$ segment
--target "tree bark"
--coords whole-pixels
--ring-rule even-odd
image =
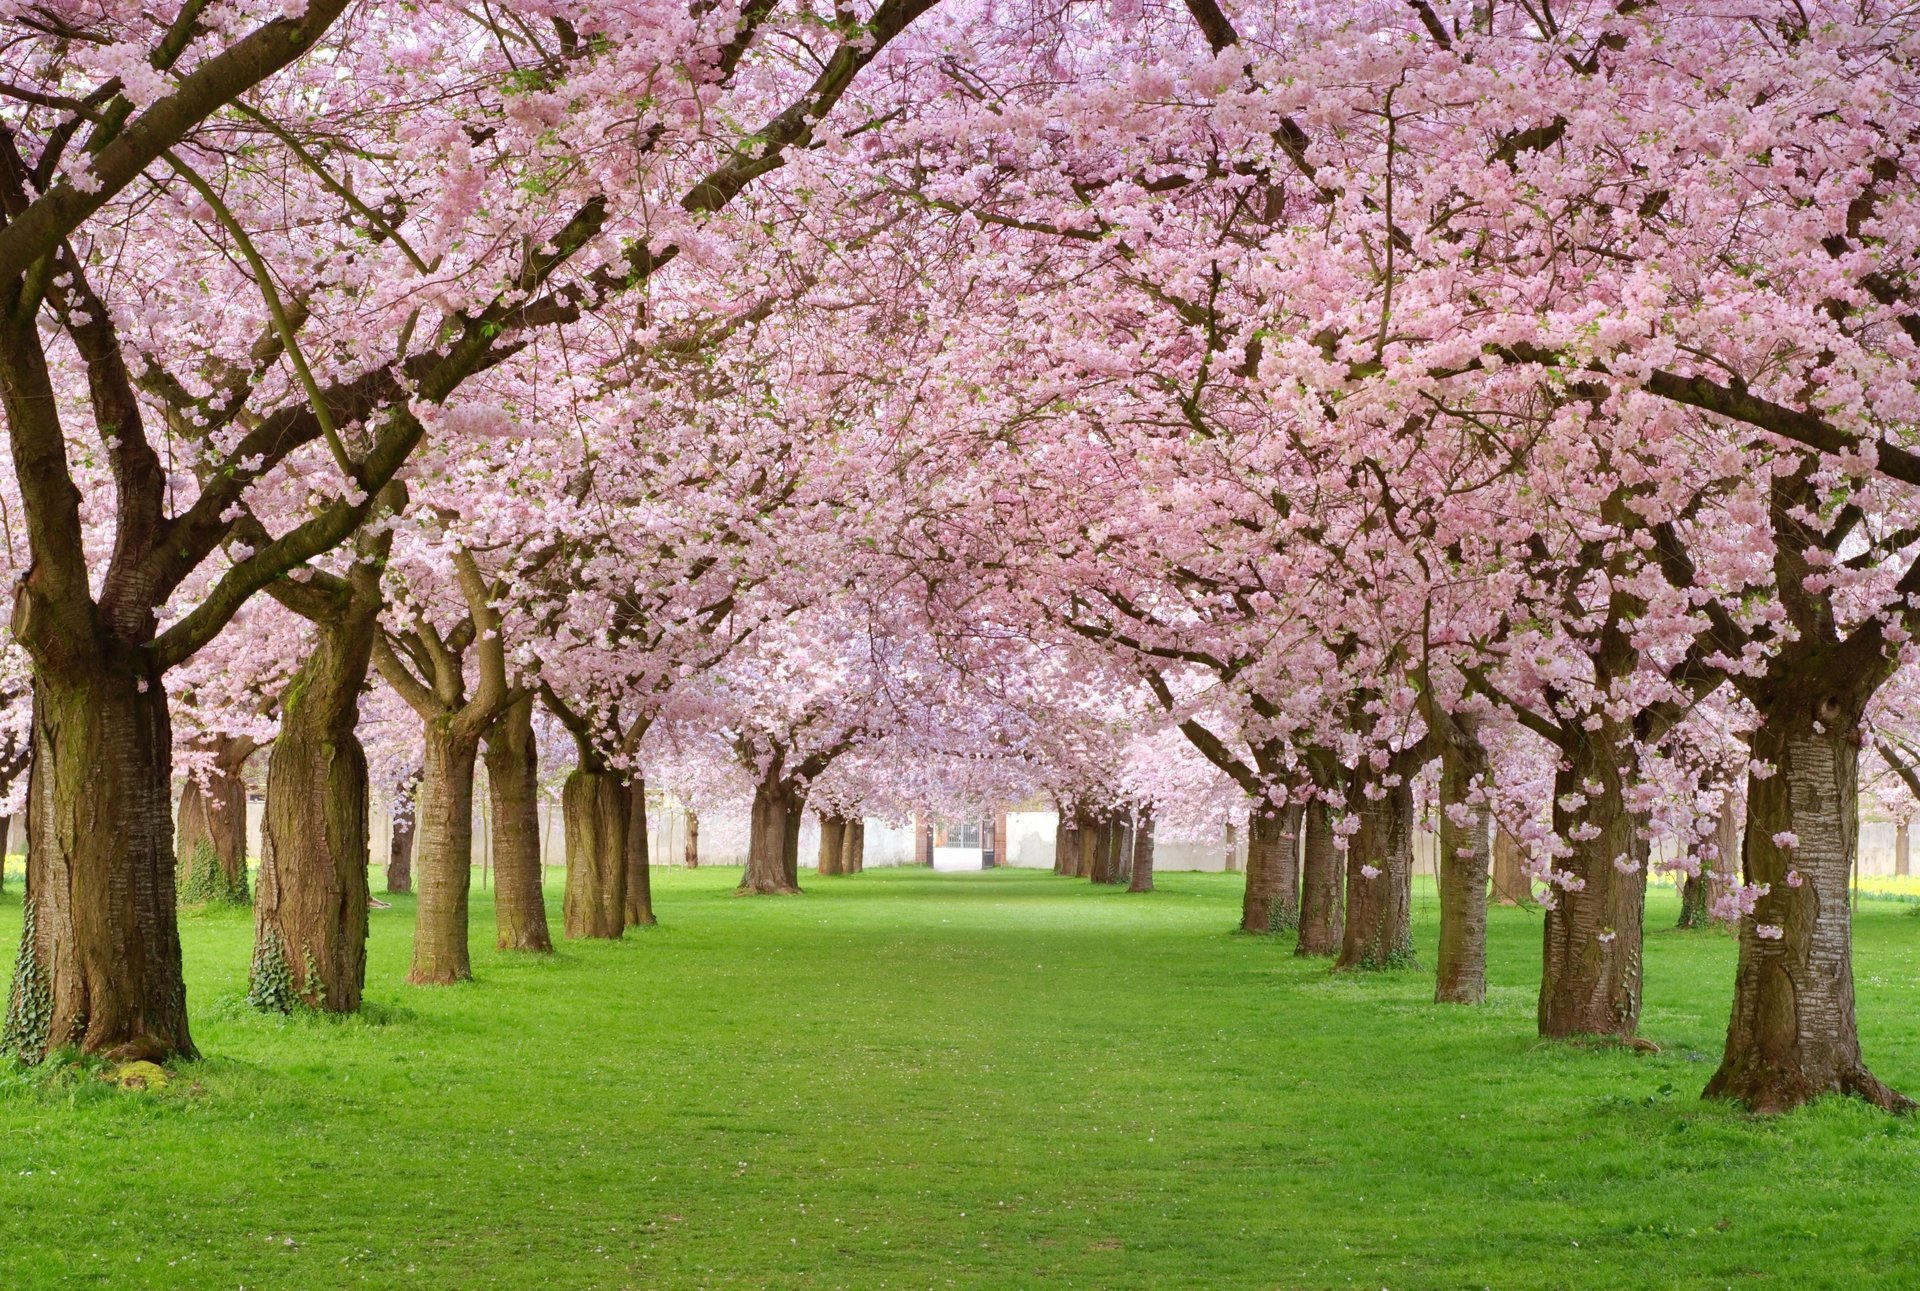
[[[1335,956],[1340,952],[1343,932],[1342,870],[1333,832],[1331,815],[1325,803],[1317,800],[1304,806],[1304,836],[1300,922],[1296,954],[1302,956]]]
[[[1153,870],[1155,823],[1151,807],[1140,810],[1132,839],[1132,871],[1128,891],[1136,894],[1154,891]]]
[[[1247,861],[1241,932],[1260,934],[1295,930],[1299,922],[1299,808],[1293,805],[1277,808],[1256,800],[1249,813]]]
[[[386,891],[390,894],[409,894],[413,891],[412,866],[415,837],[418,778],[416,774],[397,794],[389,809],[391,833],[386,875]]]
[[[532,718],[534,699],[530,692],[507,706],[489,729],[484,741],[488,783],[495,878],[496,945],[500,949],[541,953],[553,951],[544,900],[538,812],[538,765]]]
[[[643,777],[634,773],[629,782],[628,826],[625,856],[626,860],[625,921],[628,927],[656,926],[657,921],[651,900],[651,863],[647,830],[646,803],[646,789]]]
[[[1346,868],[1346,914],[1337,969],[1379,969],[1409,966],[1415,962],[1410,926],[1413,806],[1410,778],[1419,765],[1417,756],[1404,752],[1394,756],[1384,777],[1365,770],[1355,772],[1348,807],[1359,815],[1360,829],[1350,837]],[[1365,791],[1370,784],[1379,786],[1381,797],[1371,798]],[[1382,783],[1386,778],[1398,781],[1390,786]]]
[[[1914,1106],[1866,1070],[1859,1047],[1851,966],[1849,885],[1858,839],[1858,707],[1790,690],[1780,701],[1762,708],[1763,721],[1753,735],[1753,756],[1775,768],[1767,779],[1749,778],[1743,868],[1746,883],[1769,888],[1740,927],[1734,1001],[1723,1061],[1704,1095],[1741,1100],[1757,1113],[1785,1112],[1829,1092],[1856,1095],[1891,1111]]]
[[[1485,998],[1486,929],[1490,867],[1489,814],[1485,801],[1470,801],[1486,762],[1473,729],[1454,719],[1450,736],[1442,734],[1439,798],[1437,881],[1441,914],[1436,966],[1436,1002],[1478,1004]]]
[[[845,873],[856,874],[864,872],[864,816],[857,814],[847,818],[843,849],[843,868]]]
[[[210,751],[213,755],[204,777],[188,776],[182,786],[177,817],[176,849],[179,871],[176,885],[178,898],[183,904],[220,903],[245,906],[250,903],[246,856],[247,835],[246,822],[247,793],[243,773],[244,763],[256,747],[253,740],[245,738],[216,740]]]
[[[1908,877],[1910,873],[1910,821],[1903,819],[1896,823],[1896,833],[1894,855],[1894,876],[1899,877]]]
[[[847,825],[844,819],[836,815],[822,814],[820,818],[820,838],[816,872],[825,876],[837,876],[845,872],[843,855]]]
[[[445,984],[472,979],[467,934],[472,861],[474,773],[479,743],[452,718],[436,717],[423,722],[423,773],[416,806],[419,893],[412,963],[407,981],[417,984]]]
[[[685,812],[685,839],[683,853],[684,864],[687,869],[697,869],[699,865],[698,832],[698,814],[690,809]]]
[[[797,875],[790,874],[787,867],[788,838],[796,834],[789,824],[789,795],[786,785],[775,776],[768,776],[756,785],[751,814],[747,865],[739,888],[740,892],[760,894],[798,894]],[[795,836],[794,844],[797,857],[797,840]]]
[[[256,1007],[285,1012],[297,1002],[332,1013],[357,1012],[364,990],[368,925],[369,797],[367,760],[357,734],[358,706],[380,607],[376,577],[360,589],[368,599],[348,604],[334,622],[320,625],[316,646],[285,689],[280,729],[269,755],[249,999]]]
[[[1072,873],[1073,858],[1077,853],[1077,838],[1070,827],[1071,817],[1065,808],[1057,807],[1057,817],[1054,852],[1053,873],[1059,876],[1068,876]]]
[[[564,932],[569,939],[622,939],[626,921],[626,858],[631,790],[624,776],[584,756],[563,787],[564,842],[566,857],[566,882],[563,903]]]
[[[1575,727],[1555,777],[1554,829],[1571,849],[1561,862],[1573,885],[1554,883],[1543,923],[1543,966],[1538,1008],[1539,1034],[1552,1039],[1585,1034],[1629,1038],[1635,1034],[1641,1005],[1643,930],[1647,850],[1644,833],[1623,802],[1620,767],[1626,756],[1628,732],[1608,721],[1592,733]]]
[[[1492,852],[1492,879],[1490,891],[1491,898],[1506,906],[1532,904],[1531,884],[1524,867],[1524,857],[1518,840],[1502,826],[1496,823]]]
[[[37,670],[34,684],[33,759],[29,777],[29,850],[23,912],[25,924],[0,1043],[0,1052],[38,1063],[49,1050],[71,1046],[119,1060],[196,1057],[189,1032],[175,908],[170,727],[165,691],[158,677],[137,674],[130,660],[112,657],[59,679]]]
[[[1132,817],[1128,812],[1119,812],[1114,815],[1112,860],[1108,882],[1118,885],[1129,884],[1131,879],[1134,849],[1134,829]]]

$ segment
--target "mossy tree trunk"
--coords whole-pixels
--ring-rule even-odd
[[[1889,1110],[1906,1110],[1914,1105],[1866,1070],[1859,1044],[1851,963],[1851,916],[1848,887],[1857,852],[1859,722],[1878,676],[1849,677],[1843,669],[1819,669],[1816,665],[1775,685],[1760,707],[1763,720],[1753,736],[1753,757],[1774,769],[1766,778],[1749,778],[1743,863],[1745,883],[1768,887],[1740,928],[1734,1001],[1722,1063],[1705,1090],[1706,1096],[1738,1099],[1760,1114],[1790,1110],[1824,1094],[1852,1094]]]
[[[220,903],[245,906],[250,903],[247,863],[247,791],[243,767],[259,745],[249,737],[216,738],[204,746],[211,757],[205,767],[186,777],[180,794],[176,825],[177,895],[182,904]]]
[[[1303,806],[1303,832],[1302,893],[1296,954],[1303,956],[1336,956],[1340,952],[1343,932],[1342,868],[1333,830],[1331,813],[1325,803],[1316,799]]]
[[[566,881],[563,908],[565,936],[574,939],[621,939],[626,925],[626,858],[631,792],[625,776],[606,766],[591,749],[583,745],[579,761],[563,787]]]
[[[188,1026],[175,908],[170,727],[166,695],[159,678],[139,670],[136,655],[110,650],[92,666],[36,671],[32,719],[33,758],[29,776],[29,849],[24,904],[28,924],[16,964],[0,1051],[38,1062],[49,1050],[70,1046],[122,1060],[195,1057]]]
[[[1538,1009],[1539,1034],[1550,1039],[1585,1034],[1628,1038],[1636,1033],[1642,998],[1642,960],[1647,848],[1643,829],[1624,803],[1621,767],[1628,757],[1629,732],[1611,720],[1602,720],[1594,731],[1569,722],[1555,779],[1554,830],[1571,850],[1558,862],[1571,882],[1556,883],[1543,922],[1543,964]]]
[[[1264,796],[1253,801],[1248,818],[1248,844],[1241,932],[1261,934],[1295,931],[1299,922],[1299,824],[1302,814],[1296,805],[1275,806]]]
[[[360,561],[346,577],[312,592],[326,599],[325,611],[316,616],[316,644],[282,694],[280,730],[269,754],[250,996],[257,1007],[286,1011],[296,1000],[323,1011],[345,1013],[359,1010],[364,989],[368,927],[369,796],[367,759],[357,735],[358,703],[366,678],[381,605],[378,565]],[[385,559],[385,542],[372,544],[374,562]]]
[[[1384,774],[1364,768],[1354,773],[1349,792],[1349,809],[1358,816],[1360,829],[1350,837],[1346,865],[1346,907],[1341,950],[1334,967],[1341,969],[1379,969],[1411,965],[1414,961],[1410,919],[1411,897],[1413,806],[1411,779],[1423,759],[1418,751],[1404,750],[1393,755]]]
[[[540,850],[538,765],[532,718],[534,697],[528,692],[509,702],[484,737],[495,875],[496,946],[501,949],[547,954],[553,950],[542,889],[544,874]]]

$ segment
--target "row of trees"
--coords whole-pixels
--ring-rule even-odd
[[[1719,893],[1742,944],[1725,1059],[1709,1090],[1777,1110],[1829,1091],[1904,1106],[1862,1063],[1853,1011],[1848,901],[1864,747],[1911,773],[1905,694],[1920,594],[1912,430],[1920,381],[1911,22],[1892,4],[1780,4],[1737,19],[1707,5],[1372,0],[1339,8],[1125,1],[1051,8],[924,0],[824,9],[803,3],[181,4],[8,9],[0,97],[0,381],[14,464],[4,489],[30,759],[28,922],[4,1043],[29,1058],[66,1044],[133,1057],[192,1054],[178,948],[171,773],[189,769],[196,803],[219,804],[252,749],[269,745],[256,961],[317,1007],[356,1008],[364,977],[368,785],[417,781],[415,982],[465,978],[474,768],[484,758],[499,823],[501,944],[538,953],[550,943],[525,824],[538,760],[567,762],[567,932],[604,937],[649,920],[641,771],[752,785],[749,892],[797,889],[799,819],[1047,793],[1084,820],[1088,873],[1113,876],[1121,815],[1166,828],[1247,811],[1247,932],[1298,930],[1301,950],[1356,970],[1407,961],[1412,825],[1428,798],[1440,836],[1440,999],[1479,999],[1492,822],[1505,825],[1546,908],[1541,1032],[1635,1034],[1645,885],[1657,856]],[[1745,820],[1736,868],[1722,820]]]

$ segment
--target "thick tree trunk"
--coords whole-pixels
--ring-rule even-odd
[[[413,776],[399,791],[389,809],[391,832],[388,858],[385,875],[387,893],[392,894],[409,894],[413,891],[412,866],[415,837],[418,776]]]
[[[285,1012],[297,1002],[336,1014],[358,1011],[364,990],[368,925],[369,799],[367,760],[356,733],[359,694],[365,681],[378,600],[368,610],[321,627],[318,643],[283,694],[281,727],[269,755],[249,999],[258,1008]]]
[[[407,981],[417,984],[443,984],[471,980],[468,941],[468,917],[472,862],[474,773],[479,741],[454,729],[450,719],[437,718],[424,721],[422,779],[416,804],[418,899],[412,964]]]
[[[1249,814],[1247,860],[1241,932],[1260,934],[1295,930],[1299,922],[1299,832],[1300,810],[1295,805],[1276,809],[1264,802],[1255,802]]]
[[[697,869],[699,865],[698,830],[698,815],[689,809],[685,814],[685,837],[683,853],[684,866],[688,869]]]
[[[627,831],[629,827],[630,789],[625,777],[612,770],[590,764],[585,759],[567,778],[563,790],[564,839],[566,859],[566,883],[563,901],[564,934],[570,939],[621,939],[625,928]]]
[[[487,768],[494,868],[497,948],[542,953],[553,950],[542,889],[544,875],[540,852],[538,766],[532,719],[534,698],[530,692],[506,707],[485,736],[485,764]]]
[[[30,848],[23,908],[25,924],[0,1043],[0,1051],[37,1063],[51,1049],[73,1046],[119,1060],[192,1058],[175,905],[171,774],[171,733],[165,692],[157,677],[140,676],[128,665],[111,660],[76,677],[34,678],[33,759],[29,781]]]
[[[651,899],[651,863],[647,830],[645,781],[636,773],[630,778],[626,864],[625,920],[628,927],[654,927],[657,922]]]
[[[1359,816],[1360,830],[1350,837],[1346,868],[1346,908],[1341,950],[1334,967],[1341,969],[1378,969],[1409,966],[1415,962],[1410,927],[1413,807],[1410,780],[1419,763],[1405,754],[1393,758],[1387,778],[1398,779],[1377,800],[1366,795],[1365,784],[1380,782],[1369,771],[1356,772],[1348,807]]]
[[[1511,906],[1531,904],[1531,883],[1524,867],[1524,857],[1519,841],[1502,826],[1496,823],[1492,852],[1492,877],[1490,896],[1502,905]]]
[[[1829,701],[1794,694],[1762,709],[1763,720],[1753,737],[1753,757],[1774,767],[1772,776],[1749,779],[1743,868],[1746,884],[1768,888],[1740,927],[1734,1001],[1723,1062],[1707,1086],[1705,1096],[1738,1099],[1760,1114],[1790,1110],[1824,1094],[1851,1094],[1894,1111],[1914,1106],[1871,1074],[1862,1060],[1855,1017],[1848,885],[1856,854],[1858,834],[1858,716]]]
[[[1333,831],[1331,815],[1325,803],[1316,800],[1303,807],[1303,834],[1302,893],[1296,954],[1303,956],[1335,956],[1340,952],[1343,930],[1342,869]]]
[[[1128,891],[1136,894],[1154,891],[1153,871],[1155,826],[1152,808],[1144,808],[1138,816],[1132,842],[1132,871]]]
[[[1134,829],[1131,814],[1121,813],[1114,817],[1112,859],[1109,882],[1118,885],[1129,884],[1132,873],[1134,842]]]
[[[1437,879],[1441,919],[1436,964],[1436,1002],[1478,1004],[1485,998],[1486,930],[1490,867],[1489,814],[1486,803],[1468,801],[1483,760],[1476,740],[1466,749],[1443,739],[1439,802]],[[1471,732],[1461,732],[1464,740],[1475,740]]]
[[[1559,863],[1572,878],[1572,885],[1555,883],[1543,923],[1543,966],[1538,1011],[1539,1034],[1551,1038],[1588,1034],[1628,1038],[1635,1034],[1641,1005],[1643,930],[1647,850],[1644,832],[1623,803],[1620,766],[1626,757],[1626,733],[1608,723],[1592,734],[1582,731],[1563,755],[1555,781],[1554,828],[1572,850]]]
[[[794,837],[797,854],[797,833],[789,825],[789,796],[784,785],[773,778],[756,785],[751,814],[747,865],[739,888],[740,892],[762,894],[791,894],[799,891],[796,877],[790,876],[787,866],[787,847],[789,838]]]
[[[856,874],[864,872],[864,817],[857,814],[847,818],[843,846],[843,868],[845,873]]]
[[[1894,876],[1899,877],[1908,877],[1910,873],[1910,822],[1904,819],[1897,822],[1894,855]]]
[[[1707,926],[1710,921],[1709,914],[1708,880],[1707,869],[1712,862],[1703,857],[1698,860],[1700,872],[1696,874],[1681,874],[1679,891],[1681,906],[1676,927],[1682,929],[1694,929]]]
[[[1058,808],[1054,851],[1053,874],[1060,876],[1068,876],[1072,873],[1073,859],[1077,854],[1077,838],[1071,827],[1071,818],[1064,808]]]
[[[820,838],[816,872],[825,876],[836,876],[845,873],[844,856],[846,821],[840,816],[823,814],[820,818]]]
[[[246,824],[247,791],[242,771],[246,757],[256,747],[252,741],[226,740],[213,749],[211,764],[201,776],[187,776],[181,791],[177,816],[176,853],[178,860],[177,895],[182,904],[220,903],[238,905],[250,904],[246,856],[247,833]]]

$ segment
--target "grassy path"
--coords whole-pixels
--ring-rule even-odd
[[[344,1023],[260,1018],[240,1006],[251,925],[242,912],[189,915],[184,928],[196,1039],[208,1056],[161,1095],[124,1094],[91,1080],[50,1087],[0,1073],[0,1288],[85,1287],[1184,1287],[1913,1286],[1920,1262],[1920,1126],[1839,1103],[1766,1124],[1697,1100],[1724,1031],[1733,945],[1725,936],[1660,933],[1649,939],[1647,1032],[1665,1047],[1658,1057],[1536,1045],[1530,1036],[1539,916],[1494,911],[1488,1007],[1438,1010],[1423,972],[1337,979],[1278,944],[1231,936],[1238,877],[1172,874],[1146,899],[1028,872],[949,877],[908,870],[813,882],[803,899],[734,899],[738,871],[655,872],[664,926],[616,945],[567,944],[551,962],[512,960],[493,951],[489,902],[475,901],[476,984],[434,991],[402,986],[412,911],[407,901],[374,914],[369,1018]],[[1893,903],[1868,902],[1859,919],[1860,996],[1870,1063],[1897,1086],[1920,1091],[1920,920]],[[17,882],[0,902],[0,970],[9,969],[20,922]],[[1424,900],[1416,935],[1430,959],[1434,905]],[[1672,922],[1663,894],[1649,924]]]

